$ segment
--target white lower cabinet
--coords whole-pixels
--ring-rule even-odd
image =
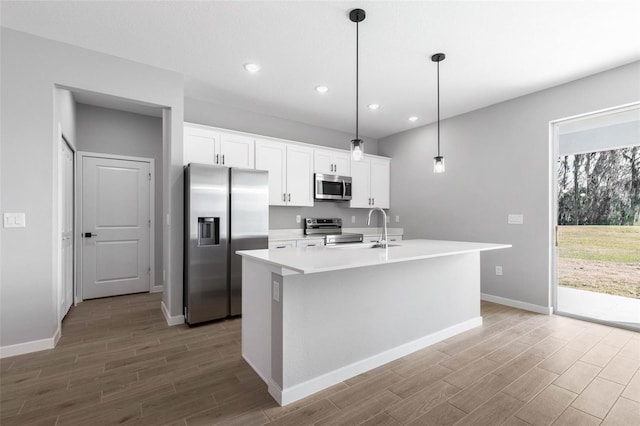
[[[352,191],[352,199],[350,203],[350,207],[355,208],[369,208],[373,207],[390,208],[390,159],[382,157],[372,156],[366,156],[362,161],[351,161]]]
[[[377,243],[381,238],[382,234],[368,234],[363,236],[363,242],[366,243]],[[388,237],[389,243],[402,240],[402,235],[389,235]]]
[[[256,169],[269,171],[269,204],[277,206],[313,206],[313,149],[304,146],[267,140],[256,140],[256,164]]]
[[[280,241],[269,241],[268,248],[271,249],[296,248],[296,240],[282,240]]]
[[[312,239],[296,240],[296,247],[301,247],[324,246],[324,239],[320,238],[316,238]]]

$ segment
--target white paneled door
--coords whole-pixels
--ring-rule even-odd
[[[59,186],[60,190],[59,197],[60,253],[60,262],[59,266],[60,270],[59,307],[59,319],[62,320],[69,310],[73,303],[73,263],[74,251],[73,228],[73,210],[74,206],[73,202],[74,192],[74,156],[73,152],[61,136],[60,141],[60,165]]]
[[[82,263],[82,298],[86,299],[149,291],[151,275],[150,260],[150,233],[151,228],[150,205],[151,178],[149,162],[84,156],[82,163]]]

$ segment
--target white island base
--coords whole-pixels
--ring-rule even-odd
[[[506,245],[420,240],[402,241],[402,246],[386,249],[341,249],[320,247],[279,250],[257,250],[238,252],[243,257],[242,356],[268,385],[269,392],[280,405],[285,405],[352,377],[482,324],[480,313],[480,251],[510,247]],[[435,243],[449,245],[447,250],[435,250]],[[460,244],[467,244],[466,250],[458,250]],[[417,250],[424,254],[416,257]]]

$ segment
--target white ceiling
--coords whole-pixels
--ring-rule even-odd
[[[639,60],[640,60],[640,1],[601,0],[597,1],[304,1],[44,1],[1,1],[1,22],[3,26],[185,74],[185,96],[352,133],[355,126],[355,25],[347,17],[351,8],[364,8],[368,16],[360,25],[360,135],[378,138],[432,122],[436,119],[436,65],[430,59],[431,54],[444,51],[448,57],[441,64],[441,114],[443,119]],[[257,75],[247,74],[242,65],[254,61],[263,68]],[[317,93],[313,87],[322,84],[331,88],[325,96]],[[365,106],[374,102],[382,106],[375,112]],[[411,114],[420,117],[414,124],[406,120]]]

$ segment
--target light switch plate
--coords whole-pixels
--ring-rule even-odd
[[[277,303],[278,302],[280,301],[279,282],[275,281],[274,281],[272,282],[273,286],[273,301],[274,299]]]
[[[523,224],[524,218],[523,214],[509,214],[508,217],[508,224],[514,224],[519,225]]]
[[[25,213],[3,213],[3,223],[5,228],[22,228],[26,227],[26,217]]]
[[[296,215],[296,223],[301,223],[301,215]]]

